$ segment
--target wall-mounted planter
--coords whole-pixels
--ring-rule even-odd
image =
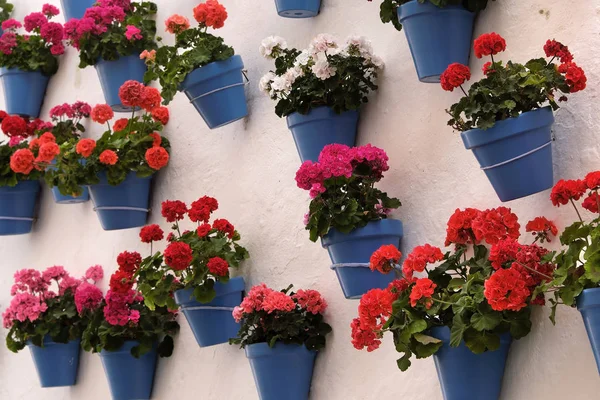
[[[250,363],[260,400],[308,400],[315,360],[317,352],[308,350],[304,345],[285,344],[277,342],[273,348],[269,347],[267,343],[259,343],[246,346],[245,351]]]
[[[600,373],[600,288],[594,288],[590,289],[586,289],[577,297],[577,309],[581,312],[586,330],[588,335],[599,373]]]
[[[86,10],[94,5],[98,0],[61,0],[61,5],[66,22],[73,18],[80,19],[84,16]]]
[[[507,358],[512,340],[510,334],[505,334],[501,336],[500,348],[495,351],[490,351],[480,354],[475,354],[468,349],[464,342],[458,347],[450,347],[450,330],[446,327],[431,328],[430,335],[443,341],[443,346],[433,355],[443,395],[445,400],[495,400],[499,399],[502,386],[502,381]]]
[[[244,66],[241,56],[235,55],[228,59],[208,64],[195,70],[187,76],[181,85],[180,90],[184,92],[211,130],[231,123],[247,116],[248,112],[244,88],[245,84],[243,70]]]
[[[75,385],[76,381],[79,362],[80,346],[80,340],[76,340],[65,344],[54,342],[49,336],[45,336],[43,342],[43,347],[38,347],[28,342],[28,347],[32,356],[41,385],[44,388],[70,386]]]
[[[119,350],[110,352],[103,350],[99,353],[110,388],[111,395],[113,400],[150,399],[152,391],[155,371],[157,362],[157,354],[156,347],[138,358],[133,357],[130,352],[132,348],[140,344],[136,341],[127,341]]]
[[[413,0],[398,7],[397,11],[399,20],[403,26],[420,82],[435,83],[440,82],[440,76],[450,64],[457,62],[468,66],[471,48],[475,13],[468,11],[463,6],[447,6],[440,8],[427,1],[423,3]]]
[[[12,187],[5,186],[0,188],[0,235],[16,235],[29,233],[33,226],[35,210],[38,194],[40,190],[40,185],[39,181],[20,181],[16,186]]]
[[[359,115],[359,111],[348,111],[341,114],[336,114],[330,107],[319,107],[311,110],[308,114],[304,115],[297,113],[290,114],[287,118],[288,127],[292,133],[296,146],[302,162],[309,160],[316,162],[322,149],[327,145],[335,143],[342,144],[352,147],[355,145]]]
[[[57,204],[74,204],[83,203],[89,201],[89,192],[87,187],[82,188],[82,194],[76,197],[68,195],[64,195],[60,193],[58,187],[53,187],[52,190],[53,196]]]
[[[89,186],[91,198],[94,204],[94,208],[98,215],[103,229],[108,231],[126,229],[140,227],[145,225],[149,211],[151,183],[152,177],[143,178],[137,177],[135,173],[131,172],[121,184],[114,186],[109,184],[105,173],[99,174],[100,183],[98,184]]]
[[[131,112],[132,108],[123,105],[119,97],[119,89],[126,81],[131,80],[142,82],[144,81],[144,75],[147,69],[145,62],[139,58],[139,53],[124,57],[121,57],[114,61],[107,61],[100,58],[95,65],[104,95],[106,103],[116,112]]]
[[[279,16],[289,18],[306,18],[315,17],[319,12],[321,4],[321,0],[275,0],[277,11]]]
[[[175,300],[180,307],[188,322],[200,347],[206,347],[223,343],[227,343],[229,339],[237,336],[241,325],[235,321],[232,315],[233,308],[241,303],[245,285],[243,278],[239,277],[235,277],[225,284],[216,281],[214,288],[217,293],[215,299],[209,303],[200,303],[193,298],[193,289],[189,289],[179,290],[175,292]]]
[[[344,234],[332,229],[322,239],[322,246],[327,249],[333,264],[332,268],[336,273],[345,297],[349,299],[357,299],[370,290],[376,288],[386,288],[395,278],[395,273],[383,274],[378,271],[371,271],[369,267],[370,257],[380,246],[392,244],[399,247],[403,234],[403,226],[401,221],[392,219],[385,219],[378,221],[371,222],[364,227],[357,229],[348,234]]]
[[[465,148],[472,150],[482,169],[486,174],[502,202],[524,197],[553,187],[552,142],[552,135],[551,128],[554,121],[553,111],[549,106],[536,110],[524,113],[517,117],[497,122],[492,128],[486,130],[474,129],[461,133]]]
[[[0,77],[2,81],[6,108],[5,111],[10,115],[18,115],[24,117],[36,118],[39,117],[41,109],[50,77],[44,75],[38,71],[25,71],[15,68],[0,68]]]

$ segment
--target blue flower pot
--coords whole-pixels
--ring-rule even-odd
[[[512,339],[510,334],[501,335],[501,344],[498,350],[481,354],[475,354],[469,350],[463,342],[457,347],[450,347],[450,331],[448,327],[437,327],[430,330],[430,335],[443,341],[443,346],[433,356],[444,399],[445,400],[497,400],[500,396],[504,371]]]
[[[336,114],[330,107],[319,107],[311,110],[308,114],[304,115],[297,113],[290,114],[287,118],[288,127],[291,131],[299,154],[302,162],[309,160],[316,162],[322,149],[327,145],[335,143],[342,144],[352,147],[355,145],[359,115],[358,111],[348,111],[341,114]]]
[[[265,343],[252,344],[245,347],[246,355],[250,363],[260,400],[308,400],[315,360],[317,352],[308,350],[304,345],[285,344],[278,341],[272,349]]]
[[[61,0],[61,4],[64,16],[66,22],[73,18],[80,19],[83,17],[86,10],[94,5],[98,0]]]
[[[147,69],[145,62],[139,58],[139,52],[132,55],[120,58],[114,61],[108,61],[101,59],[94,65],[97,71],[106,102],[116,112],[131,112],[133,108],[122,105],[119,95],[119,89],[126,81],[131,80],[140,82],[144,82],[144,75]]]
[[[16,235],[29,233],[32,229],[37,198],[40,189],[40,185],[39,181],[20,181],[16,186],[12,187],[6,186],[0,187],[0,236],[5,235]]]
[[[138,358],[133,357],[130,352],[133,347],[137,346],[140,343],[136,341],[126,341],[124,345],[117,351],[111,351],[101,350],[100,356],[109,385],[113,400],[151,399],[152,390],[157,361],[157,353],[156,348]]]
[[[74,204],[88,202],[89,200],[89,192],[86,186],[83,188],[82,195],[76,197],[68,195],[62,195],[57,187],[53,187],[52,190],[53,196],[57,204]]]
[[[461,134],[465,147],[472,151],[490,181],[501,201],[508,201],[527,196],[551,188],[554,182],[553,177],[552,152],[551,146],[552,138],[551,128],[554,121],[553,112],[549,106],[536,110],[524,113],[518,117],[496,122],[492,128],[485,130],[475,129],[467,131]]]
[[[467,11],[463,6],[447,6],[440,8],[427,1],[423,3],[413,0],[398,7],[397,11],[399,20],[404,29],[417,72],[419,80],[426,83],[435,83],[440,82],[440,76],[450,64],[457,62],[468,66],[471,48],[475,13]]]
[[[581,312],[586,330],[588,335],[599,373],[600,373],[600,288],[594,288],[590,289],[585,289],[577,298],[577,309]]]
[[[370,222],[364,227],[355,230],[348,234],[341,233],[332,228],[322,239],[322,246],[326,248],[333,264],[332,268],[336,273],[346,299],[358,299],[368,291],[375,288],[386,288],[395,278],[395,273],[383,274],[378,271],[370,271],[369,264],[371,255],[383,245],[393,244],[399,248],[403,234],[403,226],[401,221],[392,219],[383,220]]]
[[[321,0],[275,0],[275,2],[279,16],[289,18],[308,18],[316,16],[319,12],[321,4]]]
[[[235,55],[228,59],[208,64],[191,72],[182,83],[180,88],[185,94],[200,114],[210,129],[214,129],[246,117],[248,113],[244,88],[244,77],[242,72],[244,65],[241,56]]]
[[[6,107],[5,111],[10,115],[17,115],[25,117],[35,118],[39,117],[41,109],[50,77],[44,75],[38,71],[29,72],[20,70],[16,68],[0,68],[0,77],[3,85],[5,102]]]
[[[40,382],[42,388],[54,387],[73,386],[76,382],[79,362],[80,346],[80,340],[75,340],[65,344],[54,342],[49,336],[45,336],[43,342],[43,347],[36,346],[28,342],[28,347],[32,356]]]
[[[193,289],[186,289],[175,291],[175,300],[180,307],[188,322],[200,347],[206,347],[224,343],[227,343],[229,339],[237,336],[240,328],[240,324],[236,323],[232,315],[233,308],[241,303],[245,286],[244,278],[239,277],[235,277],[225,284],[219,282],[215,282],[216,297],[209,303],[200,303],[193,298]]]
[[[101,183],[89,187],[92,200],[103,229],[108,231],[126,229],[140,227],[145,225],[149,211],[151,182],[151,177],[143,178],[137,177],[135,173],[131,172],[121,184],[113,186],[109,184],[105,172],[98,174]]]

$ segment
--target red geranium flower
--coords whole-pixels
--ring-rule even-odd
[[[579,200],[584,194],[586,190],[586,185],[584,181],[580,180],[561,180],[556,183],[551,192],[550,198],[554,206],[560,207],[560,205],[566,205],[569,201],[574,200]]]
[[[475,54],[477,58],[482,58],[483,56],[494,55],[498,54],[506,49],[506,41],[498,33],[493,32],[483,34],[477,38],[474,42],[474,46]]]
[[[589,190],[590,189],[596,189],[600,187],[600,171],[594,171],[596,172],[591,172],[587,174],[584,180]]]
[[[593,213],[598,213],[599,207],[598,205],[600,200],[600,196],[596,193],[592,193],[582,202],[582,207]]]
[[[454,63],[449,65],[445,71],[441,74],[440,78],[440,82],[443,89],[447,91],[452,91],[456,88],[460,87],[463,83],[471,78],[471,75],[469,67],[458,63]]]
[[[562,63],[573,62],[573,57],[568,48],[568,47],[557,41],[553,39],[554,40],[548,40],[544,46],[544,50],[547,57],[555,57],[559,59]]]
[[[383,245],[371,255],[370,260],[370,268],[373,272],[376,270],[384,274],[387,274],[392,271],[394,267],[399,261],[402,255],[400,251],[393,245]]]
[[[503,311],[507,310],[514,311],[518,311],[527,306],[526,301],[530,295],[530,291],[527,287],[522,275],[516,269],[511,268],[507,269],[501,269],[495,272],[484,284],[484,294],[492,309],[496,311]]]
[[[210,259],[207,264],[207,267],[210,273],[216,276],[223,277],[228,275],[229,269],[229,265],[226,260],[219,257],[214,257]]]
[[[130,274],[123,270],[118,270],[112,274],[109,285],[111,291],[121,294],[125,294],[129,292],[132,288],[134,283]]]
[[[193,9],[194,17],[198,23],[203,24],[209,27],[216,29],[220,28],[224,26],[224,21],[227,19],[228,15],[224,6],[223,6],[216,0],[208,0],[204,3],[202,3]]]
[[[191,263],[193,259],[192,249],[187,243],[179,242],[171,242],[167,247],[164,252],[164,260],[166,265],[177,271],[185,270]]]
[[[151,87],[145,87],[142,94],[142,98],[140,106],[146,111],[150,112],[161,104],[162,98],[158,89]]]
[[[558,232],[556,225],[551,221],[542,216],[534,219],[528,222],[526,226],[526,232],[532,232],[542,243],[545,241],[551,242],[550,235],[556,236]]]
[[[582,90],[586,88],[586,84],[587,80],[584,70],[578,66],[573,62],[562,63],[558,68],[558,70],[561,74],[565,74],[566,82],[570,89],[569,93],[574,93]]]
[[[91,115],[92,120],[98,123],[103,124],[105,123],[114,117],[114,113],[111,107],[105,104],[100,104],[95,106],[92,110]]]
[[[142,105],[145,86],[141,83],[133,80],[128,80],[120,87],[119,92],[119,97],[123,105],[129,107],[138,107]]]
[[[493,63],[490,60],[483,65],[482,70],[484,74],[486,76],[491,73],[496,72],[495,70],[489,69],[491,68]]]
[[[215,198],[207,196],[203,196],[203,197],[192,203],[190,208],[189,215],[191,222],[208,222],[211,213],[218,209],[218,202]]]
[[[162,203],[162,215],[166,220],[168,222],[174,222],[183,219],[188,210],[186,204],[178,200],[172,201],[167,200]]]
[[[509,208],[503,207],[487,210],[478,214],[478,215],[472,222],[472,229],[478,242],[484,240],[489,244],[494,244],[501,240],[508,238],[518,239],[520,235],[519,228],[518,218]]]
[[[160,226],[156,224],[152,224],[142,228],[139,235],[143,243],[151,243],[154,241],[159,241],[163,239],[164,235],[164,231],[160,227]]]
[[[511,238],[501,240],[496,243],[491,247],[488,259],[491,263],[493,268],[497,270],[503,268],[503,266],[509,262],[513,262],[516,258],[521,246],[517,241]]]
[[[196,232],[199,237],[205,237],[209,234],[212,229],[211,225],[207,223],[204,223],[197,228]]]
[[[233,238],[235,232],[235,228],[234,227],[228,220],[224,219],[218,219],[213,222],[213,228],[226,234],[230,239]]]
[[[79,141],[76,146],[76,152],[85,158],[89,157],[93,152],[96,146],[96,142],[93,139],[86,138],[79,140]]]
[[[114,122],[113,127],[113,131],[116,132],[120,132],[126,128],[129,122],[130,121],[126,118],[121,118]]]
[[[472,229],[472,221],[482,212],[472,208],[468,208],[463,211],[456,209],[454,213],[450,218],[447,225],[447,235],[445,243],[445,247],[453,243],[456,244],[463,244],[478,243],[478,242]]]
[[[41,145],[39,149],[37,161],[41,162],[50,163],[60,152],[60,148],[54,141],[49,143],[45,143]]]
[[[405,277],[411,278],[414,272],[423,272],[428,264],[434,263],[443,259],[443,255],[440,249],[429,244],[415,247],[411,253],[408,256],[403,265],[403,273]]]
[[[154,120],[159,122],[164,125],[168,124],[169,118],[169,109],[163,106],[161,106],[153,109],[151,113],[152,117]]]
[[[2,131],[9,137],[27,137],[27,123],[22,117],[9,115],[3,118],[1,126]]]
[[[155,146],[148,149],[145,154],[145,158],[148,164],[152,169],[156,170],[160,170],[168,164],[169,160],[169,154],[165,148],[159,146]]]
[[[10,161],[10,167],[13,172],[28,175],[32,171],[34,167],[35,157],[31,150],[27,149],[19,149],[11,156]]]
[[[100,163],[107,165],[115,165],[118,161],[118,157],[117,153],[112,150],[108,149],[106,150],[105,150],[100,154],[99,159]]]
[[[118,255],[117,260],[117,264],[119,265],[120,269],[131,275],[135,273],[139,267],[142,261],[141,255],[137,252],[132,252],[124,251]]]
[[[424,304],[427,309],[431,308],[433,304],[432,296],[437,285],[427,278],[417,279],[417,280],[411,291],[410,297],[410,302],[412,307],[416,307],[418,301],[424,298],[425,299]]]

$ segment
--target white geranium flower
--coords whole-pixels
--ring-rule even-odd
[[[311,69],[315,76],[321,80],[325,80],[335,75],[337,70],[335,67],[330,65],[328,61],[325,53],[321,52],[316,55],[315,63]]]
[[[306,66],[309,62],[311,60],[311,56],[309,52],[307,50],[303,50],[297,57],[294,63],[294,66],[297,67],[302,66]]]
[[[339,47],[338,43],[338,39],[332,35],[328,34],[318,34],[312,41],[309,47],[310,54],[318,54],[316,53],[331,51],[331,49],[336,49]],[[328,54],[332,54],[328,52]]]
[[[259,51],[262,56],[266,58],[274,58],[277,54],[277,49],[287,49],[287,42],[282,38],[278,36],[270,36],[262,40]]]
[[[282,93],[288,95],[291,89],[291,83],[289,79],[289,78],[284,75],[280,76],[276,76],[273,80],[271,86],[271,87],[273,91]]]
[[[382,58],[378,56],[374,55],[371,58],[371,62],[379,69],[384,69],[385,65],[385,64]]]
[[[364,37],[360,36],[349,36],[346,41],[346,49],[351,54],[354,47],[362,57],[369,59],[373,56],[373,49],[370,41]]]
[[[269,72],[266,74],[260,79],[259,84],[259,88],[260,90],[268,95],[271,95],[271,84],[273,80],[276,76],[273,72]]]

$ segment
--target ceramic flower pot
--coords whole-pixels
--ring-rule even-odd
[[[179,290],[175,292],[175,300],[180,307],[188,322],[200,347],[206,347],[223,343],[227,343],[229,339],[237,336],[241,325],[235,321],[232,315],[233,308],[241,303],[245,284],[242,277],[231,278],[227,284],[216,282],[214,288],[217,293],[216,297],[209,303],[200,303],[193,298],[193,289],[189,289]]]
[[[47,335],[43,340],[43,347],[36,346],[28,342],[28,347],[32,356],[41,385],[44,388],[70,386],[75,385],[76,381],[79,362],[80,346],[80,340],[76,340],[65,344],[55,342]]]
[[[319,12],[321,4],[321,0],[275,0],[278,14],[282,17],[291,18],[308,18],[316,16]]]
[[[399,248],[403,235],[403,226],[401,221],[392,219],[369,222],[365,227],[357,229],[348,234],[341,233],[332,228],[322,239],[322,246],[327,249],[333,264],[331,268],[335,271],[346,299],[357,299],[370,290],[376,288],[386,288],[395,278],[395,273],[383,274],[378,271],[371,271],[369,267],[370,257],[380,246],[393,244]]]
[[[288,127],[292,133],[296,146],[302,162],[309,160],[315,162],[317,161],[320,153],[325,146],[333,143],[342,144],[352,147],[355,145],[359,115],[359,111],[348,111],[341,114],[336,114],[330,107],[319,107],[311,110],[308,114],[304,115],[297,113],[290,114],[287,118]]]
[[[443,341],[443,346],[433,356],[443,395],[445,400],[497,400],[500,396],[504,371],[512,339],[510,334],[502,335],[500,348],[495,351],[478,354],[471,352],[464,343],[457,347],[450,347],[450,330],[446,327],[437,327],[430,330],[430,335]]]
[[[119,97],[119,89],[126,81],[131,80],[143,82],[145,73],[147,69],[145,61],[140,59],[140,54],[136,53],[129,56],[122,57],[113,61],[107,61],[100,58],[94,67],[97,71],[106,103],[116,112],[131,112],[132,108],[123,105]]]
[[[446,70],[447,66],[455,62],[468,65],[472,42],[473,29],[475,14],[460,6],[446,6],[442,8],[435,6],[428,0],[423,3],[413,0],[398,7],[397,11],[399,20],[403,26],[420,82],[435,83],[440,82],[440,75]]]
[[[260,400],[308,400],[315,360],[317,352],[308,350],[304,345],[285,344],[277,342],[273,348],[269,347],[267,343],[259,343],[246,346],[245,351],[250,363]]]
[[[157,361],[157,354],[156,347],[138,358],[133,357],[130,352],[133,347],[137,346],[140,343],[136,341],[127,341],[119,350],[110,352],[103,350],[100,352],[100,356],[113,400],[150,399],[152,390]]]
[[[17,68],[0,68],[0,77],[2,82],[4,93],[6,112],[10,115],[18,115],[24,117],[36,118],[39,117],[41,109],[50,77],[44,75],[39,71],[23,71]]]
[[[465,148],[472,150],[499,197],[503,202],[527,196],[550,188],[554,185],[553,178],[552,151],[551,147],[552,139],[551,127],[554,121],[553,111],[550,106],[524,113],[517,117],[497,122],[492,128],[486,130],[474,129],[461,133]]]
[[[109,184],[105,173],[100,173],[98,176],[100,180],[99,184],[89,186],[90,195],[94,204],[94,208],[97,213],[104,231],[119,230],[140,227],[145,225],[149,211],[151,182],[152,182],[152,177],[142,178],[138,177],[131,171],[123,182],[116,186]]]
[[[86,10],[94,5],[98,0],[61,0],[61,4],[64,16],[66,22],[74,18],[79,19],[83,17]]]
[[[600,288],[595,288],[591,289],[586,289],[577,297],[577,309],[581,312],[586,330],[588,335],[599,373],[600,373]]]
[[[12,187],[4,186],[0,188],[0,236],[5,235],[16,235],[29,233],[33,226],[35,210],[38,194],[40,190],[40,183],[37,181],[20,181],[16,186]]]
[[[208,64],[195,70],[187,76],[181,85],[180,90],[184,92],[211,130],[246,117],[248,113],[244,88],[245,84],[243,72],[244,65],[241,56],[235,55],[228,59]]]

